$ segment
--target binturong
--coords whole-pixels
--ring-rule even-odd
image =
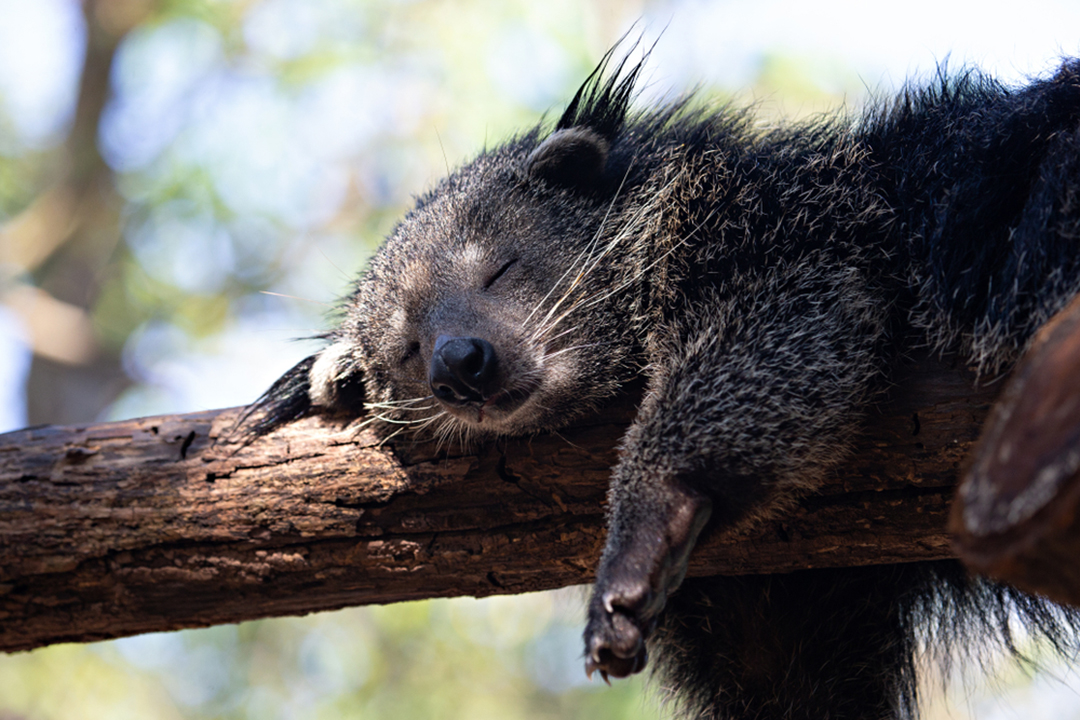
[[[932,644],[945,656],[994,641],[1015,654],[1017,625],[1068,655],[1080,648],[1080,615],[1007,587],[968,577],[951,561],[683,580],[698,537],[781,515],[841,462],[903,355],[918,347],[953,353],[988,376],[1007,370],[1036,330],[1080,288],[1080,62],[1068,61],[1051,77],[1011,90],[974,71],[938,74],[855,116],[762,130],[748,113],[689,97],[652,107],[631,107],[641,68],[609,53],[573,97],[553,128],[544,122],[475,157],[417,200],[361,275],[323,349],[288,372],[253,406],[252,427],[261,434],[309,413],[367,415],[384,436],[403,431],[453,444],[553,430],[596,409],[627,383],[644,381],[646,390],[611,474],[606,543],[588,609],[583,649],[587,671],[625,678],[651,665],[684,718],[876,720],[917,714],[915,659]]]

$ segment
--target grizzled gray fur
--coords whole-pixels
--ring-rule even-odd
[[[842,459],[901,355],[917,346],[958,353],[984,372],[999,372],[1015,361],[1031,334],[1080,287],[1080,63],[1067,62],[1054,77],[1011,91],[974,72],[939,76],[860,116],[764,131],[743,112],[684,100],[644,110],[629,109],[640,66],[608,68],[609,54],[573,99],[553,129],[541,124],[476,157],[418,199],[362,275],[324,349],[289,372],[256,404],[258,433],[312,412],[368,414],[386,435],[405,429],[453,443],[552,430],[596,408],[627,382],[643,377],[648,388],[612,473],[607,538],[584,633],[586,669],[621,678],[654,664],[687,718],[881,718],[915,714],[914,654],[929,638],[956,644],[996,639],[1014,651],[1009,614],[1065,651],[1078,645],[1075,615],[1008,588],[966,578],[952,562],[682,581],[697,536],[782,513]]]

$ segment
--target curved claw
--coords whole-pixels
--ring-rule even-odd
[[[641,671],[647,665],[647,652],[642,631],[623,613],[616,611],[606,614],[601,622],[591,624],[586,634],[587,656],[585,668],[587,676],[591,679],[593,673],[599,671],[603,679],[610,685],[609,677],[623,678]]]
[[[591,682],[594,673],[599,670],[601,677],[606,684],[610,686],[611,684],[607,671],[603,669],[601,669],[597,661],[591,657],[586,660],[585,670],[587,677]]]
[[[586,676],[591,680],[593,672],[599,671],[604,681],[610,685],[609,677],[623,678],[640,672],[647,665],[647,655],[643,647],[640,652],[629,658],[619,658],[605,651],[599,659],[589,658],[586,662]]]

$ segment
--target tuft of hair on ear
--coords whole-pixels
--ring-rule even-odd
[[[315,365],[318,355],[312,355],[299,362],[272,384],[270,388],[245,410],[237,422],[237,426],[244,430],[244,435],[251,439],[262,437],[287,424],[311,413],[313,407],[310,397],[310,369]]]
[[[634,66],[627,69],[629,55],[640,45],[640,39],[635,41],[610,73],[609,67],[615,54],[626,36],[605,53],[596,67],[579,88],[556,125],[556,132],[572,128],[587,128],[608,142],[613,142],[625,125],[636,84],[646,61],[651,53],[651,47]]]
[[[624,42],[620,39],[604,56],[576,93],[557,123],[554,131],[533,150],[526,160],[525,167],[528,176],[555,187],[583,191],[595,188],[603,176],[611,147],[626,125],[630,104],[639,75],[651,51],[645,52],[639,62],[628,68],[629,56],[638,46],[641,40],[635,41],[612,68],[616,52]]]
[[[584,126],[557,130],[537,147],[529,156],[526,162],[526,170],[531,177],[540,179],[556,187],[584,190],[592,186],[599,180],[607,161],[609,142],[595,132]]]

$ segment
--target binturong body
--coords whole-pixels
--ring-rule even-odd
[[[1010,621],[1047,636],[1063,652],[1079,646],[1076,615],[1016,591],[967,577],[949,561],[682,582],[697,537],[773,517],[816,486],[844,456],[901,357],[916,346],[956,353],[986,374],[1007,370],[1034,331],[1080,288],[1080,63],[1068,62],[1051,78],[1011,91],[971,71],[909,89],[860,116],[764,131],[746,113],[685,100],[639,111],[629,107],[640,66],[609,68],[606,58],[573,99],[554,128],[541,125],[479,155],[418,199],[361,276],[325,348],[290,371],[256,404],[255,429],[261,433],[312,411],[370,415],[383,433],[419,433],[451,443],[553,430],[595,409],[627,382],[643,377],[647,389],[611,474],[607,536],[584,632],[587,671],[620,678],[654,665],[681,712],[693,718],[885,718],[915,714],[915,654],[996,640],[1015,652]]]

